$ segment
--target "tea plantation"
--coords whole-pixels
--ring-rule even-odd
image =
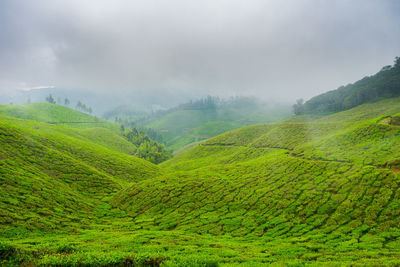
[[[156,165],[130,155],[135,148],[117,133],[102,127],[82,129],[0,115],[0,257],[2,265],[47,266],[275,266],[341,266],[345,265],[400,266],[400,128],[397,122],[400,115],[400,97],[359,106],[349,110],[325,116],[300,115],[278,123],[250,126],[231,131],[208,140],[189,149],[168,161]]]

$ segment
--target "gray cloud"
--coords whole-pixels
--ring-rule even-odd
[[[3,0],[0,5],[0,91],[10,91],[22,88],[46,85],[68,88],[84,88],[95,91],[137,92],[142,95],[148,92],[166,92],[193,96],[209,94],[218,95],[255,95],[267,98],[293,100],[300,97],[309,97],[353,81],[378,71],[381,66],[391,64],[395,56],[400,55],[400,6],[396,0],[337,0],[333,1],[313,0],[245,0],[205,0],[201,1],[173,0],[169,1],[155,0],[132,1],[80,0],[39,0],[35,1]]]

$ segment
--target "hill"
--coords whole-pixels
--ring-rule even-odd
[[[18,118],[62,125],[75,128],[85,128],[100,127],[107,128],[116,132],[121,131],[118,125],[108,122],[92,116],[69,108],[64,106],[47,103],[30,103],[32,104],[8,105],[0,105],[0,114]]]
[[[282,122],[249,126],[224,133],[188,149],[175,157],[157,166],[84,139],[80,130],[2,116],[0,141],[6,152],[1,154],[5,164],[0,165],[1,173],[7,175],[2,179],[1,216],[0,252],[5,263],[66,266],[73,265],[202,266],[261,266],[270,264],[281,265],[400,265],[400,192],[399,188],[400,168],[400,108],[397,99],[388,99],[327,116],[298,116]]]
[[[0,113],[9,116],[52,124],[61,126],[57,130],[80,139],[92,141],[96,143],[117,151],[149,160],[154,163],[158,163],[167,159],[172,156],[170,152],[166,150],[164,146],[153,140],[145,132],[140,132],[140,138],[133,140],[129,136],[130,130],[126,130],[117,124],[109,122],[75,110],[59,105],[47,103],[31,103],[33,104],[9,105],[0,105]],[[81,131],[70,131],[69,128],[82,129]]]
[[[312,258],[322,264],[337,262],[353,262],[377,264],[396,259],[400,254],[398,249],[400,233],[398,229],[400,223],[398,206],[400,202],[399,180],[400,166],[398,159],[400,155],[400,127],[382,124],[382,117],[359,121],[365,107],[352,110],[355,117],[354,122],[314,122],[280,123],[245,127],[213,138],[161,165],[169,170],[167,175],[141,183],[116,194],[113,204],[124,210],[140,224],[149,229],[190,231],[199,234],[245,236],[252,240],[263,240],[267,243],[266,262]],[[387,101],[383,101],[374,105],[382,105],[381,115],[399,116],[400,106],[391,115],[386,112],[395,110],[390,107],[384,111]],[[338,113],[335,117],[347,115]]]
[[[128,127],[134,125],[145,130],[150,129],[158,134],[160,137],[158,141],[165,143],[167,147],[175,151],[189,144],[207,139],[230,130],[253,124],[261,123],[274,122],[291,115],[289,106],[283,105],[263,103],[253,98],[245,97],[237,97],[229,99],[221,99],[209,96],[207,98],[189,102],[167,110],[162,110],[146,116],[135,111],[130,114],[126,109],[117,109],[108,113],[107,116],[113,115],[121,123]]]
[[[75,130],[66,130],[58,126],[18,119],[0,115],[0,142],[2,163],[0,167],[1,177],[1,226],[3,230],[20,225],[43,229],[52,229],[69,225],[76,225],[79,220],[84,220],[91,216],[86,213],[94,210],[95,204],[101,198],[120,189],[129,183],[154,176],[159,172],[158,168],[150,163],[132,156],[117,152],[85,139],[77,138],[67,134]],[[75,135],[80,137],[80,131]]]
[[[296,114],[315,114],[336,112],[349,109],[365,103],[376,101],[386,98],[400,96],[400,58],[396,57],[395,62],[393,66],[385,66],[376,74],[368,77],[368,76],[356,82],[314,97],[303,104],[301,100],[293,107]]]

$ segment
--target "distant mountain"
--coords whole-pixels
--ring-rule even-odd
[[[400,58],[397,57],[393,66],[385,66],[376,74],[368,77],[368,76],[356,82],[314,97],[304,103],[301,101],[294,105],[294,112],[297,114],[308,114],[331,113],[349,109],[362,104],[396,96],[400,96]]]

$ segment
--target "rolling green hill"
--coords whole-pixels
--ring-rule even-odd
[[[113,150],[142,158],[150,159],[152,163],[158,163],[171,157],[171,153],[165,149],[163,145],[153,140],[146,134],[142,132],[138,133],[140,135],[135,142],[128,137],[130,130],[125,129],[120,125],[106,121],[100,119],[78,111],[59,105],[47,103],[31,103],[33,104],[13,105],[0,105],[0,113],[12,117],[31,120],[61,126],[56,128],[46,128],[46,131],[56,131],[86,141],[94,142],[105,147]]]
[[[72,129],[67,127],[0,116],[1,166],[1,216],[0,252],[5,264],[55,265],[152,266],[261,266],[270,264],[299,266],[344,265],[400,265],[400,107],[398,98],[391,98],[327,116],[297,116],[281,122],[249,126],[224,133],[186,150],[172,159],[157,166],[126,154],[122,140],[102,139],[103,132],[96,138],[97,129]],[[200,126],[196,134],[203,134]]]
[[[0,115],[0,142],[2,163],[0,167],[1,173],[1,224],[3,229],[12,226],[22,225],[44,229],[51,229],[67,225],[76,225],[77,221],[90,217],[89,210],[93,211],[95,203],[102,198],[130,183],[155,176],[159,172],[158,168],[150,163],[138,158],[114,151],[87,139],[76,138],[68,134],[74,130],[67,131],[61,127],[53,125],[18,119]],[[80,131],[76,130],[78,134],[75,136],[80,136]]]
[[[238,97],[227,99],[226,100],[208,96],[207,98],[189,102],[170,109],[156,112],[146,116],[142,114],[138,119],[137,111],[132,111],[131,115],[125,110],[116,109],[106,114],[107,117],[114,116],[117,120],[128,128],[134,125],[140,128],[149,129],[156,132],[161,138],[165,145],[176,152],[187,145],[204,140],[231,130],[245,126],[260,123],[275,122],[292,115],[289,105],[283,105],[262,103],[256,99],[248,97]]]
[[[368,105],[352,110],[354,122],[339,122],[328,116],[326,122],[279,123],[246,127],[215,137],[193,148],[162,164],[170,173],[160,178],[144,181],[140,185],[123,190],[115,196],[113,203],[125,211],[144,227],[150,229],[168,230],[172,229],[212,235],[227,235],[264,240],[270,249],[265,255],[267,261],[275,262],[284,258],[288,261],[311,258],[327,264],[332,261],[378,264],[385,255],[394,260],[399,258],[400,194],[399,188],[400,168],[400,127],[382,124],[382,116],[397,116],[400,106],[392,107],[387,100],[376,104],[375,114],[381,117],[359,121],[372,106]],[[334,117],[348,117],[347,111]],[[369,261],[362,258],[369,257]]]
[[[32,104],[10,105],[0,105],[0,114],[1,114],[18,118],[63,125],[76,128],[87,128],[98,127],[107,128],[116,132],[121,131],[118,125],[111,123],[81,112],[59,105],[47,103],[30,103]]]
[[[269,106],[258,102],[253,99],[241,98],[236,98],[230,102],[212,105],[212,107],[200,108],[198,103],[187,104],[182,107],[173,110],[158,118],[153,119],[148,123],[144,124],[144,127],[158,130],[167,146],[174,150],[177,150],[191,143],[201,141],[234,129],[253,124],[271,122],[277,121],[290,115],[289,107],[280,106]]]

